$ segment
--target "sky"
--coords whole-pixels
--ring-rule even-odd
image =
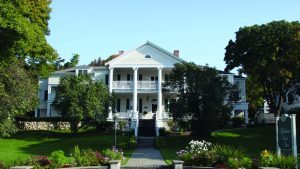
[[[275,20],[300,21],[300,0],[204,0],[93,0],[52,0],[51,9],[52,7],[51,18],[49,22],[50,34],[47,38],[49,43],[56,49],[60,57],[69,60],[75,52],[80,54],[80,65],[90,63],[91,61],[100,57],[104,59],[113,54],[117,54],[120,50],[130,50],[135,48],[147,41],[151,42],[171,52],[174,50],[180,50],[180,57],[185,60],[201,65],[207,64],[220,70],[224,69],[226,65],[223,60],[226,46],[229,40],[235,38],[235,33],[241,27],[267,23]]]

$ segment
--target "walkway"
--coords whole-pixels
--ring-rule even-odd
[[[136,149],[134,152],[126,165],[127,166],[147,166],[162,165],[166,165],[166,164],[161,155],[159,151],[159,150],[151,148],[144,148],[142,149]]]

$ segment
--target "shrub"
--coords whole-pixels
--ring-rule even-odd
[[[162,137],[157,137],[155,140],[155,148],[161,148],[166,147],[167,144],[165,139],[161,138]]]
[[[0,169],[4,169],[4,165],[0,160]]]
[[[216,154],[217,158],[217,162],[220,163],[227,163],[228,159],[231,158],[238,159],[242,157],[245,157],[245,154],[243,150],[238,148],[236,148],[232,146],[218,145],[216,145],[212,147],[212,151]]]
[[[80,167],[81,166],[95,166],[104,164],[105,159],[104,158],[100,152],[89,150],[91,149],[85,150],[80,150],[78,146],[75,146],[71,152],[71,156],[73,160],[76,164],[76,166]]]
[[[159,128],[159,136],[166,136],[166,129],[164,128]]]
[[[244,122],[245,119],[242,117],[234,117],[230,120],[232,121],[232,126],[235,127],[241,127]]]
[[[123,155],[123,151],[120,149],[119,151],[117,148],[113,147],[112,149],[107,149],[102,152],[104,156],[104,162],[107,163],[109,162],[107,161],[114,160],[123,160],[126,158]]]
[[[251,169],[252,167],[252,161],[251,159],[247,157],[243,157],[239,159],[235,158],[231,158],[231,156],[228,160],[227,164],[230,169],[241,169],[239,168]]]
[[[280,157],[275,154],[270,152],[266,150],[265,150],[261,152],[260,157],[259,165],[265,167],[277,167],[281,169],[295,169],[296,163],[296,159],[292,156],[282,156]]]
[[[52,162],[51,165],[52,167],[57,168],[62,167],[65,163],[66,165],[67,159],[65,156],[63,151],[62,150],[58,150],[53,152],[52,151],[50,158]]]
[[[192,140],[186,148],[185,150],[180,150],[182,151],[177,152],[179,159],[183,160],[185,163],[185,165],[206,166],[212,166],[214,163],[216,158],[212,151],[210,151],[211,149],[212,144],[203,140],[203,141],[197,141]]]
[[[69,118],[65,117],[34,117],[22,116],[18,116],[14,118],[17,121],[34,121],[38,122],[42,121],[47,122],[69,122],[70,120]]]
[[[135,137],[134,136],[130,138],[130,146],[131,148],[135,148],[137,146],[137,142]]]
[[[50,159],[46,156],[34,156],[33,159],[34,159],[34,163],[38,165],[43,167],[48,166],[52,163],[51,162]]]

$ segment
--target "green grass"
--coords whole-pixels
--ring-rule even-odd
[[[111,148],[114,143],[114,139],[113,135],[107,134],[85,133],[73,134],[68,132],[54,131],[21,131],[12,137],[8,138],[0,139],[0,161],[7,162],[28,157],[29,156],[38,155],[42,155],[49,156],[53,151],[58,150],[63,150],[68,157],[71,149],[76,145],[84,149],[91,149],[100,151],[107,148]],[[128,160],[134,150],[125,150],[128,138],[127,136],[117,136],[117,147],[120,148],[122,147],[126,158]],[[123,162],[125,163],[128,161]]]
[[[253,158],[258,158],[261,151],[267,149],[275,152],[275,127],[271,126],[266,126],[264,127],[250,128],[229,130],[217,132],[212,133],[211,137],[204,138],[185,136],[178,136],[162,138],[167,144],[162,148],[160,148],[160,151],[165,160],[167,164],[171,164],[171,160],[178,159],[176,152],[180,150],[185,148],[191,140],[205,140],[214,143],[226,145],[230,145],[243,148],[246,152],[248,154]]]

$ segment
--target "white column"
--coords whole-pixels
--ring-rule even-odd
[[[46,116],[49,117],[50,117],[51,105],[50,103],[51,99],[51,85],[48,85],[48,90],[47,88],[48,92],[47,106],[47,112]]]
[[[133,109],[134,119],[138,119],[137,103],[137,86],[138,88],[137,83],[137,79],[138,81],[137,76],[138,72],[138,68],[134,67],[133,70],[134,70],[133,83]]]
[[[249,110],[244,110],[245,121],[245,125],[248,125],[249,124],[248,111]]]
[[[158,67],[158,91],[157,106],[157,113],[156,115],[157,119],[161,119],[162,117],[162,84],[161,86],[162,82],[162,68],[160,67]]]
[[[109,91],[111,95],[113,91],[113,71],[114,69],[110,67],[109,70]],[[113,117],[112,112],[112,108],[110,105],[109,110],[108,120],[109,119],[111,119],[112,121]]]

